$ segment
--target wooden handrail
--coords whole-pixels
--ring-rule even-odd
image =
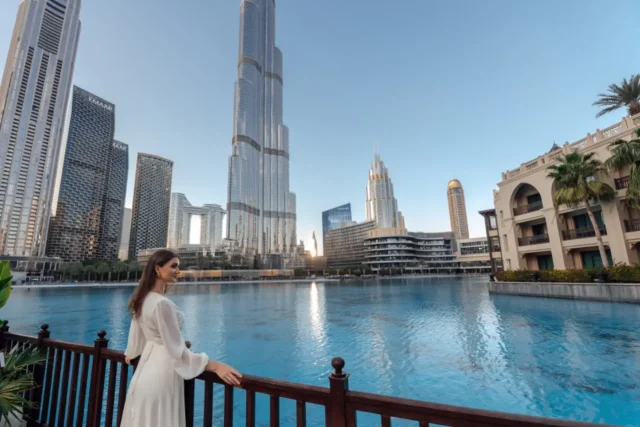
[[[194,427],[195,391],[196,380],[204,382],[204,410],[203,427],[213,427],[213,384],[224,384],[224,427],[233,426],[234,391],[240,389],[246,391],[246,426],[256,426],[256,393],[270,396],[269,413],[271,427],[280,425],[280,400],[284,398],[296,401],[296,426],[306,426],[306,404],[316,404],[325,407],[326,427],[356,427],[358,413],[378,414],[383,427],[391,426],[391,418],[417,421],[420,427],[436,424],[448,426],[499,427],[607,427],[604,425],[527,416],[432,403],[396,397],[349,391],[349,375],[344,372],[345,361],[336,357],[332,361],[333,371],[329,377],[329,387],[311,386],[244,374],[239,388],[226,385],[215,373],[205,372],[193,380],[185,381],[185,403],[187,427]],[[24,415],[30,427],[61,426],[117,427],[121,422],[130,372],[123,353],[109,348],[105,331],[100,331],[93,346],[72,343],[50,339],[49,325],[43,324],[37,338],[8,332],[8,325],[4,324],[0,326],[0,350],[13,342],[37,346],[47,352],[47,363],[34,367],[34,380],[39,387],[30,395],[32,402],[40,406]],[[103,415],[103,401],[107,408]]]

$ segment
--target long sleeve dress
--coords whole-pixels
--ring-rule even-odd
[[[145,299],[140,316],[133,318],[130,329],[128,344],[125,355],[132,359],[141,356],[138,365],[130,383],[123,413],[121,427],[185,427],[184,380],[195,378],[203,372],[209,360],[207,355],[203,353],[198,354],[190,351],[186,346],[180,330],[184,317],[175,304],[165,297],[152,291]]]

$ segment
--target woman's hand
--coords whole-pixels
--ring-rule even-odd
[[[242,375],[236,370],[230,366],[223,363],[210,361],[206,369],[215,373],[225,382],[230,385],[239,386]]]
[[[125,362],[127,365],[131,365],[131,360],[130,358],[125,356]]]

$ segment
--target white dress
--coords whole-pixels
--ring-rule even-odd
[[[187,349],[180,330],[184,317],[175,304],[165,297],[152,291],[145,299],[140,317],[132,320],[125,356],[133,359],[141,355],[138,365],[130,383],[123,413],[121,427],[185,427],[184,380],[195,378],[203,372],[209,360],[205,353],[197,354]]]

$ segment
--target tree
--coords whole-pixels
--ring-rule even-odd
[[[627,193],[626,202],[631,206],[640,207],[640,128],[635,133],[636,138],[629,141],[620,139],[610,144],[609,147],[613,154],[605,161],[604,165],[609,172],[619,172],[628,167],[630,168],[630,179]]]
[[[125,262],[121,261],[117,261],[112,264],[112,271],[117,274],[116,275],[116,280],[119,281],[120,279],[121,273],[126,272],[127,270],[127,265]]]
[[[71,273],[71,276],[75,278],[76,280],[80,280],[84,272],[84,268],[81,263],[77,263],[72,265],[70,269]]]
[[[140,265],[137,260],[129,260],[128,265],[128,270],[127,281],[131,280],[130,279],[130,273],[135,273],[135,281],[137,282],[138,278],[138,274],[140,271]]]
[[[616,110],[622,107],[626,107],[629,115],[635,115],[640,113],[640,73],[632,76],[628,81],[625,77],[620,85],[612,84],[608,87],[608,93],[598,95],[599,99],[592,104],[595,106],[607,107],[598,112],[596,118]]]
[[[104,281],[104,275],[108,273],[110,273],[111,269],[109,264],[105,261],[101,261],[96,264],[95,269],[96,269],[96,273],[100,275],[100,281]]]
[[[602,239],[601,232],[590,204],[592,200],[607,201],[613,198],[614,190],[607,184],[596,179],[607,171],[599,160],[593,158],[595,153],[581,154],[576,150],[571,153],[558,158],[558,163],[547,168],[548,173],[547,177],[553,179],[555,189],[553,194],[554,204],[558,206],[563,204],[574,207],[584,202],[594,232],[604,267],[610,267]]]
[[[96,273],[96,267],[93,265],[87,265],[85,266],[84,267],[84,272],[87,276],[87,280],[90,281],[91,281],[91,276]]]
[[[202,270],[204,268],[205,262],[205,256],[200,252],[198,252],[196,256],[196,266],[198,270]]]

